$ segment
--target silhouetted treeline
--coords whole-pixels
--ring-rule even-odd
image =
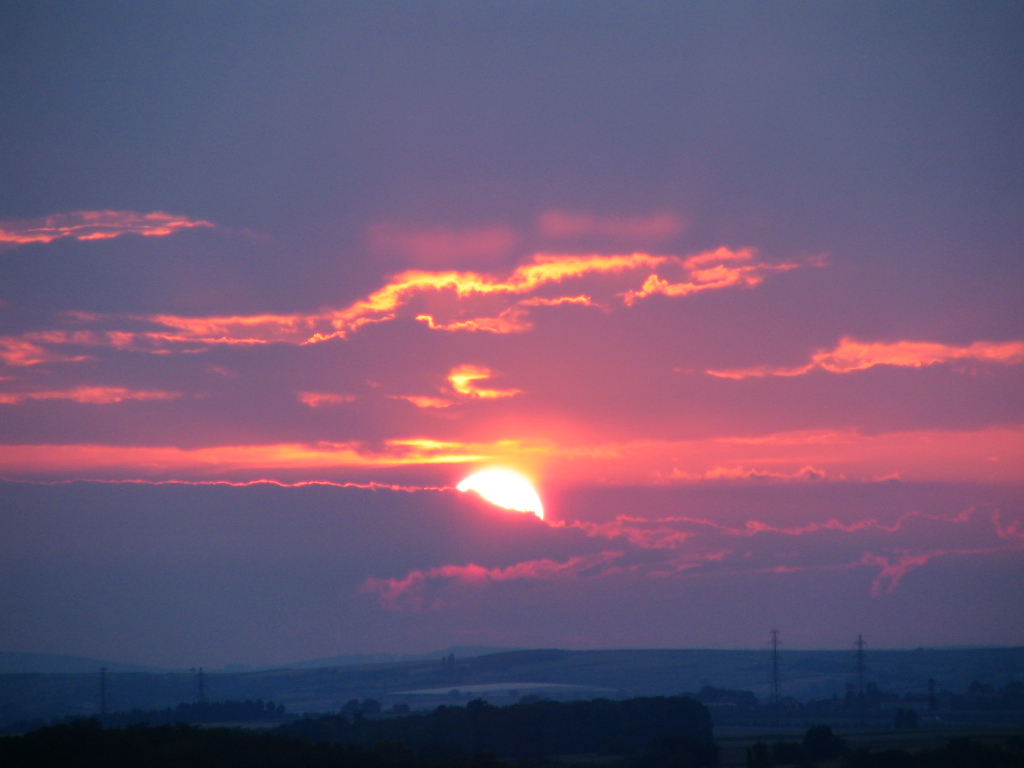
[[[184,767],[195,768],[275,768],[282,766],[349,768],[501,768],[497,755],[533,759],[566,754],[593,753],[625,756],[622,768],[712,768],[718,765],[718,748],[712,740],[711,721],[704,705],[685,697],[658,697],[617,701],[539,702],[498,708],[477,700],[463,707],[440,707],[430,713],[385,719],[338,715],[304,719],[266,731],[189,726],[185,724],[108,728],[97,718],[44,727],[23,736],[0,738],[0,764],[6,768],[37,768],[54,765],[70,768]]]
[[[472,756],[452,750],[440,759],[417,759],[402,745],[381,744],[369,751],[359,746],[310,741],[278,732],[192,726],[182,724],[157,726],[137,725],[124,728],[103,728],[96,718],[47,727],[22,736],[0,738],[0,765],[8,768],[170,768],[498,768],[498,761],[491,755]]]
[[[773,702],[762,703],[749,691],[724,689],[706,686],[697,694],[698,700],[710,706],[715,722],[721,724],[765,724],[780,720],[829,722],[832,726],[848,727],[869,722],[876,727],[886,724],[898,730],[907,730],[929,725],[940,720],[945,723],[1003,725],[1009,726],[1022,724],[1021,714],[1024,710],[1024,683],[1012,681],[1000,687],[992,686],[974,680],[962,694],[945,689],[900,694],[882,689],[871,681],[866,684],[862,693],[849,686],[844,697],[836,695],[831,698],[801,702],[785,696],[777,704]]]
[[[280,727],[283,732],[316,741],[328,741],[369,746],[381,741],[402,742],[415,750],[429,744],[441,744],[472,752],[489,752],[514,757],[590,753],[613,755],[637,754],[665,749],[665,739],[687,739],[695,743],[712,743],[712,723],[707,709],[698,701],[685,697],[652,697],[615,701],[603,699],[567,702],[545,701],[496,707],[479,700],[469,702],[465,707],[440,707],[428,713],[389,719],[370,719],[358,716],[331,715],[301,720]]]
[[[277,722],[285,717],[285,706],[257,699],[241,701],[182,703],[174,707],[149,710],[135,709],[130,711],[106,713],[93,718],[106,727],[121,727],[138,724],[159,725],[182,723],[244,723]],[[7,733],[24,733],[50,725],[68,724],[82,719],[70,716],[62,719],[54,718],[49,724],[46,720],[18,721],[0,727],[0,735]]]
[[[280,720],[285,714],[285,706],[258,700],[211,702],[182,703],[172,708],[145,710],[136,709],[128,712],[107,713],[99,717],[104,725],[110,727],[124,726],[142,723],[152,725],[159,725],[179,723],[267,722]]]
[[[743,709],[755,708],[760,705],[760,701],[752,691],[720,688],[708,685],[703,687],[695,697],[704,704],[728,704]]]
[[[802,742],[777,741],[770,745],[759,741],[747,750],[746,761],[748,768],[772,768],[791,765],[812,766],[822,762],[834,762],[849,752],[846,740],[836,736],[828,726],[821,725],[810,728],[805,734]]]
[[[817,726],[808,730],[802,742],[777,741],[769,745],[761,740],[746,750],[746,768],[780,768],[784,766],[807,768],[823,763],[833,766],[838,760],[841,768],[1024,768],[1024,737],[1011,737],[1004,746],[986,744],[970,738],[953,738],[943,747],[912,752],[901,749],[889,749],[873,751],[865,749],[850,750],[845,740],[835,736],[827,726]]]

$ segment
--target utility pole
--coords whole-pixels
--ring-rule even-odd
[[[864,674],[865,670],[864,665],[864,647],[866,643],[863,639],[862,635],[858,635],[858,638],[855,644],[857,648],[857,654],[856,667],[858,683],[858,694],[862,701],[864,697]]]
[[[864,678],[865,674],[864,655],[864,647],[866,643],[863,638],[863,636],[859,634],[855,644],[857,649],[856,662],[856,667],[858,690],[858,705],[860,724],[861,728],[865,726],[867,703],[865,699],[865,693]]]
[[[200,667],[197,676],[197,702],[202,705],[206,700],[205,689],[205,675],[202,667]]]
[[[779,630],[772,628],[770,642],[772,654],[772,700],[777,709],[781,698],[781,681],[779,663],[779,650],[780,646],[779,635]]]
[[[100,668],[100,713],[101,717],[105,716],[107,712],[107,681],[106,677],[107,669],[105,666]]]

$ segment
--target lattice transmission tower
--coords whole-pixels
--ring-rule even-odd
[[[779,638],[779,630],[772,628],[770,643],[772,659],[772,672],[771,676],[772,694],[772,701],[777,707],[781,699],[781,679],[779,661],[779,652],[781,645]]]

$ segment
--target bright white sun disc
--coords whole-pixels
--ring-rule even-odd
[[[474,491],[491,503],[506,509],[534,514],[540,519],[544,520],[544,512],[541,501],[536,491],[526,479],[517,473],[501,469],[491,469],[478,472],[464,479],[456,486],[459,491]]]

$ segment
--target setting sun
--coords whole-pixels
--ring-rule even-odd
[[[478,472],[462,480],[457,486],[457,490],[464,492],[472,490],[491,503],[506,509],[534,514],[540,519],[544,520],[544,510],[538,494],[527,479],[512,471],[501,469],[491,469]]]

